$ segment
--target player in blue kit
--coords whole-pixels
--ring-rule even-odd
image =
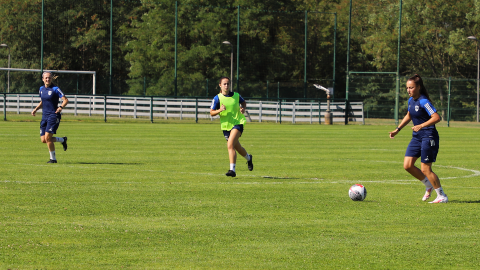
[[[39,88],[39,94],[41,101],[31,113],[34,117],[38,110],[42,108],[42,119],[40,125],[40,134],[42,143],[46,143],[50,153],[50,160],[46,163],[57,163],[55,152],[55,147],[54,143],[58,142],[62,143],[65,152],[67,149],[67,137],[53,137],[59,126],[61,118],[61,113],[64,107],[68,104],[68,100],[60,89],[52,83],[52,72],[45,72],[42,74],[42,78],[44,85]],[[58,107],[59,99],[62,99],[62,104]]]
[[[437,112],[430,99],[427,91],[420,76],[416,74],[407,80],[406,84],[408,93],[410,97],[408,101],[408,112],[402,121],[396,129],[390,133],[390,138],[394,138],[400,131],[404,127],[411,121],[413,122],[412,132],[412,139],[407,148],[404,160],[404,169],[424,184],[426,188],[426,192],[422,199],[424,201],[429,199],[433,188],[437,194],[437,198],[429,203],[448,203],[448,197],[444,192],[438,177],[432,170],[432,163],[436,161],[436,157],[439,150],[439,135],[434,125],[441,121],[440,117]],[[421,169],[415,166],[415,162],[421,156]]]
[[[237,152],[247,160],[248,168],[251,172],[253,169],[253,164],[252,155],[248,154],[246,150],[242,146],[239,141],[244,129],[244,125],[246,121],[244,114],[246,107],[246,102],[238,93],[230,92],[229,86],[231,80],[227,77],[223,77],[219,79],[220,93],[214,97],[210,110],[210,115],[213,116],[220,115],[221,128],[223,132],[224,136],[227,141],[227,147],[229,155],[230,169],[225,176],[236,177],[236,164]]]

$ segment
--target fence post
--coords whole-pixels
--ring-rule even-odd
[[[3,105],[4,109],[4,113],[3,111],[4,115],[4,121],[6,121],[7,120],[6,115],[6,98],[7,96],[5,92],[4,94],[4,101],[3,99],[4,103]]]
[[[150,120],[152,124],[153,122],[153,96],[151,96],[150,99]]]
[[[167,98],[165,98],[164,111],[165,115],[164,118],[167,119],[168,119],[168,102]]]
[[[121,112],[122,98],[119,98],[119,118],[121,118]]]
[[[450,103],[451,87],[451,77],[449,77],[448,88],[448,94],[447,111],[447,127],[449,127],[450,117],[451,110],[450,107]]]
[[[262,121],[262,101],[260,101],[259,104],[259,123],[263,122]]]
[[[292,124],[295,124],[295,115],[296,109],[295,102],[296,101],[292,102]]]
[[[279,100],[279,121],[281,125],[282,122],[282,118],[281,120],[282,116],[282,102],[283,101]]]
[[[183,100],[180,100],[180,120],[183,120]]]
[[[136,119],[137,117],[137,99],[135,96],[134,101],[134,113],[133,118]]]
[[[362,101],[362,124],[365,125],[365,121],[364,110],[364,104]]]
[[[74,115],[77,116],[78,115],[77,112],[77,95],[75,95],[74,104]],[[32,101],[33,103],[33,100]]]
[[[278,113],[279,109],[278,102],[276,108],[275,106],[276,111],[275,118],[275,123],[278,123]]]
[[[349,124],[348,123],[349,107],[349,102],[347,99],[345,102],[345,125]]]
[[[313,118],[313,103],[311,103],[310,106],[310,124],[312,124]]]
[[[198,99],[196,96],[195,101],[195,122],[198,123]]]
[[[107,122],[107,95],[104,95],[104,122]]]
[[[319,124],[321,124],[321,101],[319,98],[318,102],[319,108],[318,112]]]

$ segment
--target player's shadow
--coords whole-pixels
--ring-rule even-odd
[[[480,203],[480,200],[463,200],[465,201],[457,200],[449,200],[448,203]]]
[[[262,176],[262,178],[271,179],[275,179],[288,180],[292,180],[299,179],[301,178],[289,177],[283,177],[267,176]]]
[[[93,165],[139,165],[143,163],[130,163],[112,162],[79,162],[76,164]]]

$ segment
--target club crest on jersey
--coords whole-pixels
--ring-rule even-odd
[[[52,93],[52,91],[48,91],[48,95],[51,95]]]
[[[415,107],[415,111],[418,112],[419,108],[419,106],[417,104]]]

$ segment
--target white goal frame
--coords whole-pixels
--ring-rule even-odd
[[[93,87],[92,91],[93,95],[96,95],[96,71],[85,71],[65,70],[49,70],[43,69],[45,70],[35,69],[31,69],[11,68],[0,68],[0,70],[10,71],[25,72],[44,72],[61,73],[80,74],[92,74],[93,78]]]

